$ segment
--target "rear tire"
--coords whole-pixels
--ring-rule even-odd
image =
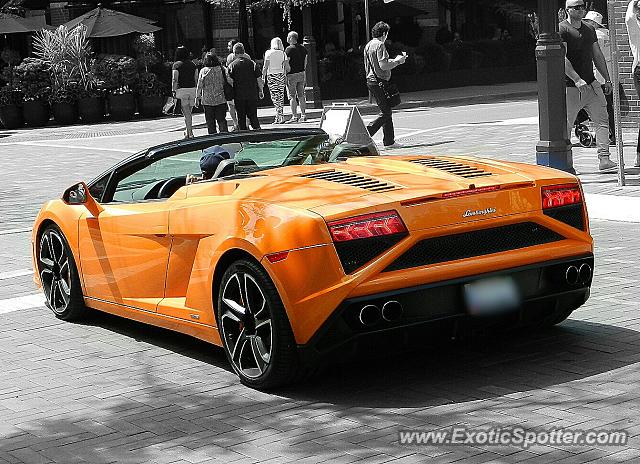
[[[80,281],[72,252],[64,235],[57,226],[53,225],[46,228],[41,236],[38,248],[38,271],[46,300],[46,304],[53,312],[56,317],[62,320],[69,321],[78,320],[86,316],[87,309],[84,303]]]
[[[256,263],[243,259],[233,262],[223,275],[217,298],[216,310],[219,329],[225,352],[230,363],[243,384],[261,390],[274,388],[293,382],[297,378],[299,371],[299,361],[296,343],[285,309],[275,286],[264,269]]]

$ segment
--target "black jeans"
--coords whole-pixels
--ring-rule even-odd
[[[380,110],[378,117],[367,126],[368,132],[372,137],[382,126],[383,132],[383,143],[386,147],[395,143],[394,127],[392,117],[392,108],[387,104],[387,100],[382,89],[377,82],[367,81],[367,86],[374,97]]]
[[[260,129],[260,126],[257,114],[257,100],[253,99],[235,99],[235,104],[238,121],[239,130],[247,130],[246,118],[249,118],[251,126],[254,130]]]
[[[203,105],[204,107],[205,118],[208,130],[208,134],[214,134],[217,132],[216,127],[216,122],[220,132],[228,132],[228,125],[226,119],[227,106],[226,102],[219,105],[211,106],[213,105]]]

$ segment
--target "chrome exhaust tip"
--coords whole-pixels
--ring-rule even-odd
[[[591,279],[592,275],[592,269],[590,265],[586,263],[585,263],[580,266],[579,271],[579,277],[580,283],[585,284]]]
[[[359,315],[359,322],[365,326],[372,326],[378,323],[381,318],[381,314],[380,310],[377,306],[373,305],[366,305],[360,310]]]
[[[565,279],[568,284],[573,286],[577,284],[578,283],[579,275],[579,271],[577,267],[572,265],[568,267],[565,273]]]
[[[384,320],[388,322],[392,322],[400,319],[403,313],[403,306],[398,301],[392,300],[387,302],[383,305],[381,313]]]

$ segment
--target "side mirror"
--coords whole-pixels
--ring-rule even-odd
[[[86,204],[87,202],[88,189],[84,182],[80,182],[67,189],[64,193],[62,198],[65,203],[72,205]]]
[[[97,217],[103,209],[92,196],[87,186],[83,181],[70,187],[63,193],[62,200],[69,205],[85,205],[92,214]]]

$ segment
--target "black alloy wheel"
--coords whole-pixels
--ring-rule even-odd
[[[73,255],[63,234],[57,226],[48,226],[41,235],[38,250],[38,271],[46,300],[46,304],[58,318],[67,321],[77,320],[84,316],[86,312],[79,278]]]
[[[256,263],[248,260],[238,260],[229,267],[223,276],[217,299],[217,320],[226,355],[242,383],[253,388],[266,389],[283,385],[294,380],[298,370],[298,362],[297,349],[291,328],[282,302],[274,285],[265,270]]]

